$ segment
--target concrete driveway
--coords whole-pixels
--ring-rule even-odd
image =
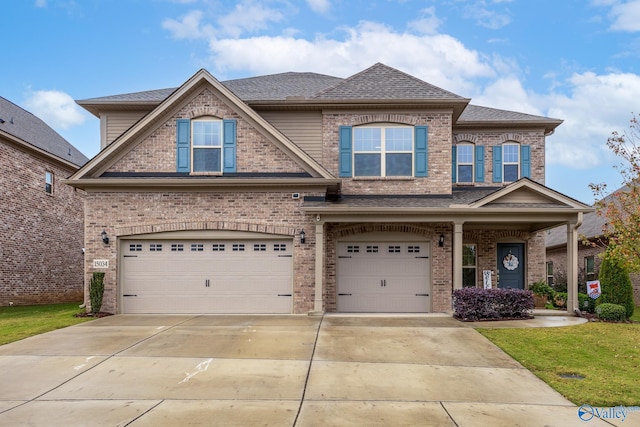
[[[534,426],[611,425],[596,419],[586,423],[578,419],[577,408],[467,325],[444,315],[404,317],[363,316],[152,316],[116,315],[0,346],[0,426],[184,426],[188,425],[217,426],[502,426],[529,425]]]

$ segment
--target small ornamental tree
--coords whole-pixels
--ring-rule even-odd
[[[102,304],[104,291],[104,280],[105,272],[94,272],[90,281],[89,290],[89,294],[91,306],[91,312],[94,316],[100,312]]]
[[[640,272],[640,128],[640,116],[634,115],[630,121],[629,130],[623,133],[613,132],[607,141],[607,147],[622,161],[616,168],[620,173],[624,186],[611,194],[607,194],[607,186],[603,183],[589,185],[597,201],[595,205],[598,214],[607,220],[603,230],[603,239],[591,244],[606,247],[609,254],[622,262],[629,272]]]
[[[606,252],[599,271],[599,278],[602,294],[596,301],[598,305],[606,303],[622,305],[625,309],[627,318],[632,317],[634,310],[633,289],[628,271],[621,260],[613,257],[612,253]]]

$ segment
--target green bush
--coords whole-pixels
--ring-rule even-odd
[[[579,308],[582,312],[583,311],[590,313],[594,313],[595,311],[596,305],[596,301],[598,300],[595,300],[587,295],[588,294],[578,293]]]
[[[90,301],[91,307],[91,311],[94,315],[99,313],[102,305],[104,290],[104,280],[105,272],[94,272],[90,281],[89,292]]]
[[[537,281],[530,285],[530,290],[535,294],[541,296],[547,296],[549,301],[553,301],[555,293],[554,289],[549,286],[545,280]]]
[[[599,318],[603,320],[610,321],[621,321],[626,319],[626,310],[624,306],[616,304],[608,303],[602,303],[596,308],[596,312]]]
[[[625,308],[626,318],[632,317],[635,307],[633,297],[633,290],[629,274],[621,261],[605,254],[605,256],[600,267],[599,278],[602,293],[597,302],[598,305],[605,303],[619,304]]]

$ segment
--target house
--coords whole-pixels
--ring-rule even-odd
[[[84,233],[83,200],[79,191],[60,182],[77,171],[88,159],[74,147],[37,117],[4,98],[0,97],[0,181],[1,187],[0,224],[0,306],[38,304],[65,302],[79,302],[83,300],[83,245]]]
[[[545,277],[544,230],[565,223],[569,240],[577,243],[576,227],[590,207],[544,186],[545,137],[561,124],[561,120],[472,105],[464,98],[385,65],[379,63],[346,79],[313,73],[285,73],[220,82],[205,70],[200,70],[178,88],[109,96],[76,101],[101,120],[102,151],[65,182],[86,192],[85,216],[86,279],[95,271],[107,272],[103,310],[120,313],[291,313],[350,312],[443,312],[451,310],[453,289],[465,286],[521,287]],[[572,244],[567,255],[578,264]]]
[[[601,255],[606,248],[607,240],[603,232],[606,222],[606,218],[597,212],[591,212],[584,215],[583,223],[578,229],[580,236],[578,247],[578,280],[581,293],[586,293],[586,281],[597,280],[602,259]],[[554,228],[546,231],[546,257],[547,283],[563,289],[566,284],[566,271],[567,267],[566,246],[566,235],[561,228]],[[633,289],[634,301],[636,305],[640,305],[640,274],[632,273],[631,278]],[[613,192],[624,191],[624,187]]]

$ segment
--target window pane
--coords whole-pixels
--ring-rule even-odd
[[[205,149],[193,149],[193,172],[203,172],[220,171],[220,149],[212,149],[209,148]]]
[[[459,165],[458,167],[457,182],[473,182],[473,166],[469,165]]]
[[[412,128],[386,128],[385,131],[385,149],[388,151],[412,151]]]
[[[463,287],[476,287],[476,268],[463,268],[463,272],[462,277]]]
[[[458,145],[456,150],[457,158],[457,163],[462,164],[469,164],[473,163],[473,146],[466,144],[462,145]]]
[[[220,146],[222,138],[221,125],[221,121],[193,121],[193,146]]]
[[[510,163],[519,163],[519,146],[514,144],[504,144],[503,147],[503,161]]]
[[[475,244],[466,244],[464,245],[463,246],[463,266],[475,266],[476,264],[476,248]]]
[[[594,274],[595,270],[595,262],[594,257],[586,257],[585,260],[585,266],[586,274]]]
[[[518,172],[519,166],[517,165],[504,165],[504,177],[503,181],[506,182],[512,182],[518,180],[519,176],[519,170]]]
[[[380,154],[356,154],[354,157],[354,176],[381,176],[381,159]]]
[[[412,154],[386,154],[386,176],[412,176]]]
[[[355,128],[354,131],[354,149],[356,152],[361,151],[368,151],[379,152],[381,149],[381,128]]]
[[[51,172],[46,171],[45,174],[45,189],[46,193],[52,194],[53,186],[53,173]]]

